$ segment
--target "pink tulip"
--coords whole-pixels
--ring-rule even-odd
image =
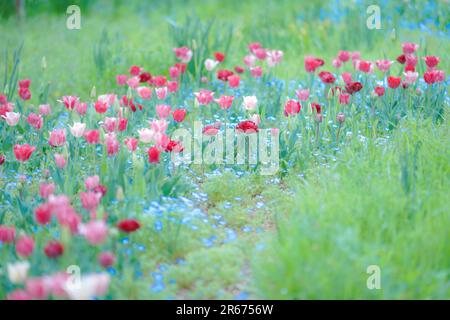
[[[15,228],[13,227],[9,227],[4,225],[0,225],[0,243],[11,243],[14,241],[15,235]]]
[[[215,102],[218,103],[221,109],[225,110],[230,108],[234,99],[234,96],[226,96],[224,95],[219,98],[220,99],[215,99]]]
[[[139,86],[140,82],[140,80],[138,76],[133,76],[135,77],[132,77],[127,80],[127,84],[130,88],[135,89]]]
[[[263,71],[261,67],[259,66],[255,67],[251,67],[250,70],[251,76],[257,78],[262,76]]]
[[[43,119],[42,116],[34,113],[30,113],[27,118],[27,123],[28,121],[29,125],[38,130],[42,127],[43,123]]]
[[[175,54],[177,59],[184,63],[189,63],[192,57],[192,50],[185,46],[178,48],[174,48],[173,50]]]
[[[113,253],[111,252],[103,252],[98,255],[98,260],[99,264],[105,268],[107,268],[113,265],[114,265],[116,259]]]
[[[75,96],[63,96],[62,101],[59,102],[61,102],[65,105],[66,109],[71,110],[75,108],[75,107],[79,102],[79,98]]]
[[[177,81],[168,81],[167,84],[168,91],[172,93],[178,91],[178,88],[179,86]]]
[[[41,183],[39,187],[39,193],[41,197],[41,198],[46,199],[51,195],[54,193],[55,188],[55,184],[53,183],[45,184],[47,183]]]
[[[80,102],[75,105],[75,109],[78,114],[82,116],[86,114],[88,105],[84,102]]]
[[[303,101],[307,101],[309,98],[309,93],[310,95],[309,89],[298,89],[296,92],[296,93],[298,100]]]
[[[17,240],[16,245],[16,253],[20,256],[25,258],[30,256],[33,252],[34,251],[35,243],[32,237],[24,236],[22,236]]]
[[[409,43],[407,42],[402,44],[402,48],[403,52],[405,55],[412,54],[419,48],[419,45],[414,43]]]
[[[161,88],[156,88],[155,90],[157,97],[159,100],[163,100],[167,97],[167,93],[168,93],[167,87],[159,87]]]
[[[393,61],[388,60],[384,59],[385,60],[376,60],[376,65],[378,69],[382,72],[387,73],[385,72],[389,71],[391,64],[392,66]]]
[[[108,155],[110,155],[110,156],[118,153],[120,147],[120,143],[118,141],[114,132],[109,133],[105,134],[105,142],[107,150]]]
[[[9,126],[16,126],[18,123],[20,119],[20,113],[12,112],[6,112],[6,114],[2,116],[3,120],[4,118],[6,122]]]
[[[116,77],[116,81],[119,86],[123,86],[126,85],[128,77],[127,75],[117,75]]]
[[[184,121],[186,114],[186,110],[184,109],[178,109],[173,111],[172,116],[175,122],[179,123]]]
[[[350,58],[350,52],[346,51],[341,51],[343,50],[339,51],[338,55],[338,59],[342,62],[347,62]]]
[[[136,138],[126,138],[125,140],[124,138],[124,143],[129,150],[133,152],[134,151],[135,151],[137,147],[138,141]]]
[[[240,76],[235,74],[228,77],[228,81],[230,88],[235,88],[239,87],[240,81]]]
[[[156,108],[156,112],[157,116],[161,119],[165,119],[169,116],[171,111],[171,107],[168,105],[157,105]]]
[[[108,132],[112,132],[115,131],[118,125],[118,119],[114,117],[105,117],[103,125],[104,129]]]
[[[51,112],[51,108],[50,104],[43,104],[39,106],[39,114],[42,115],[49,115]]]
[[[55,163],[57,167],[61,169],[65,167],[66,165],[66,161],[65,157],[61,154],[57,153],[56,152],[54,156],[55,158]]]
[[[149,100],[150,99],[152,95],[152,91],[151,89],[147,87],[141,86],[136,89],[138,94],[141,98],[145,100]]]
[[[269,67],[273,67],[279,63],[281,62],[283,55],[283,51],[279,50],[270,50],[268,51],[267,52],[267,56],[266,60]]]
[[[100,202],[101,196],[101,194],[96,192],[89,191],[87,192],[80,192],[80,198],[83,208],[89,211],[95,210],[98,206]]]
[[[207,105],[213,100],[214,96],[214,92],[211,91],[206,89],[202,89],[198,92],[195,92],[194,94],[197,99],[198,103],[201,105]]]
[[[92,190],[99,186],[100,182],[100,179],[98,175],[93,175],[95,176],[90,176],[86,178],[85,179],[85,185],[87,191]]]

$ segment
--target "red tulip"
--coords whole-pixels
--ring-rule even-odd
[[[219,62],[223,62],[225,58],[225,54],[224,54],[220,52],[216,52],[214,53],[215,59]]]
[[[374,88],[374,91],[376,95],[380,97],[384,95],[385,93],[385,88],[383,87],[378,86]]]
[[[0,225],[0,242],[5,243],[11,243],[14,241],[15,235],[15,228],[13,227],[9,227],[4,225]]]
[[[179,123],[184,121],[185,117],[187,112],[186,109],[177,109],[173,111],[172,116],[175,122]]]
[[[252,121],[248,120],[240,122],[236,127],[236,130],[240,132],[246,133],[253,133],[258,132],[258,126]]]
[[[389,88],[394,89],[395,89],[400,85],[401,81],[401,77],[397,77],[389,76],[388,79],[387,78]]]
[[[148,158],[150,163],[158,163],[159,161],[160,153],[161,151],[155,146],[154,146],[148,149]]]
[[[352,94],[361,90],[362,88],[362,84],[359,82],[351,82],[347,84],[345,88],[348,93],[351,94]]]
[[[335,78],[333,74],[327,71],[321,71],[319,74],[319,76],[323,83],[328,84],[334,83],[336,79]]]
[[[35,218],[38,223],[42,225],[44,225],[50,222],[52,214],[52,209],[50,204],[48,203],[44,203],[42,204],[36,208],[34,214],[35,214]]]
[[[50,258],[57,258],[63,254],[64,252],[64,247],[60,242],[56,241],[52,241],[48,242],[44,249],[44,251],[47,257]]]

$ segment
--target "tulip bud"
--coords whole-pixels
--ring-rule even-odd
[[[336,118],[339,123],[342,124],[345,120],[345,114],[341,113],[337,114]]]

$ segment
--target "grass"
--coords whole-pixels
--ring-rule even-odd
[[[314,168],[307,179],[296,182],[293,196],[290,201],[290,210],[281,214],[278,233],[263,254],[258,254],[253,265],[259,297],[271,299],[352,299],[356,298],[379,299],[434,299],[450,296],[448,241],[448,231],[445,227],[449,222],[447,193],[449,189],[450,155],[447,147],[449,130],[448,124],[437,127],[428,122],[404,121],[392,138],[377,146],[372,140],[359,151],[347,150],[338,163],[328,168]],[[378,265],[381,269],[381,290],[367,290],[366,283],[368,276],[366,270],[369,265]]]

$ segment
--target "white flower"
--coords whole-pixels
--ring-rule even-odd
[[[215,60],[211,59],[206,59],[204,65],[205,63],[205,67],[207,71],[211,71],[216,67],[219,62]]]
[[[83,136],[83,135],[85,131],[86,125],[85,123],[77,122],[76,122],[72,125],[74,126],[68,126],[70,127],[70,131],[73,136],[78,138]]]
[[[243,99],[243,105],[244,109],[251,111],[256,109],[258,100],[256,96],[244,96]]]
[[[26,261],[22,261],[24,262],[17,262],[13,264],[8,263],[7,267],[8,277],[11,282],[11,283],[16,284],[24,283],[27,277],[29,268],[30,268],[30,264]]]

